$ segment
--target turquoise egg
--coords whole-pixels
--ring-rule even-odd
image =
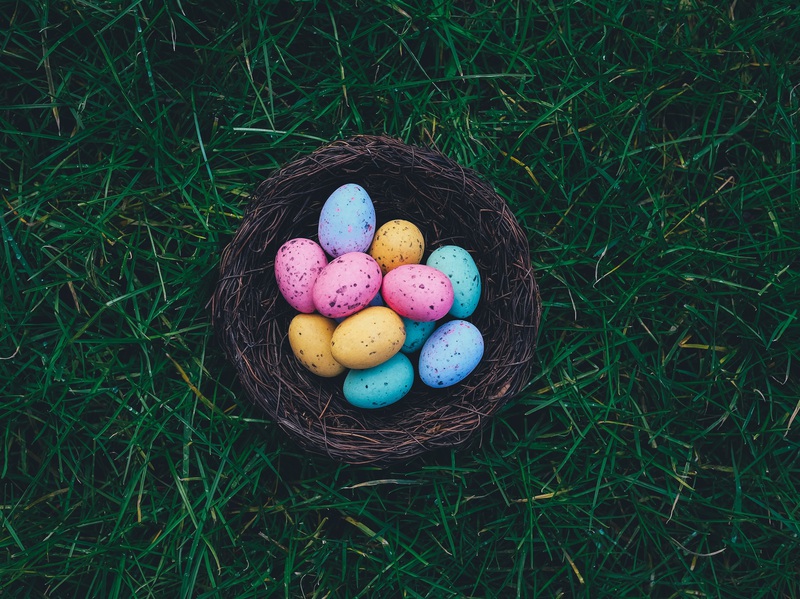
[[[420,378],[424,384],[436,388],[448,387],[465,379],[477,366],[483,356],[484,350],[484,342],[481,333],[472,323],[462,320],[453,320],[444,324],[435,330],[423,347],[420,354],[418,366]]]
[[[345,379],[343,389],[346,400],[351,404],[359,408],[374,409],[390,405],[398,401],[410,391],[414,380],[414,368],[408,357],[402,353],[398,353],[385,362],[369,369],[359,370],[350,370]]]
[[[460,319],[467,318],[474,312],[478,305],[481,293],[481,279],[476,263],[468,251],[458,246],[452,245],[445,245],[432,252],[426,263],[447,275],[451,282],[454,294],[454,302],[448,314]]]
[[[407,354],[413,353],[421,349],[429,337],[436,327],[436,321],[428,321],[424,322],[412,320],[401,316],[406,332],[406,339],[400,351]]]

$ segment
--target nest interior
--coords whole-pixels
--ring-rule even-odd
[[[221,255],[220,278],[211,303],[214,327],[228,359],[232,361],[247,395],[304,448],[344,462],[386,464],[405,460],[431,450],[465,444],[510,399],[529,382],[541,309],[540,296],[531,266],[528,239],[502,198],[473,172],[436,151],[385,137],[360,136],[329,144],[285,166],[261,184],[250,201],[239,229]],[[426,255],[441,245],[454,244],[469,250],[482,276],[482,296],[477,310],[469,319],[484,335],[485,353],[481,363],[463,382],[445,389],[430,389],[417,380],[409,395],[393,405],[376,410],[357,409],[345,401],[342,391],[344,375],[330,379],[320,378],[302,368],[293,356],[287,337],[289,323],[296,313],[280,295],[273,271],[275,253],[285,241],[297,237],[316,239],[319,214],[326,199],[339,185],[355,182],[365,188],[374,202],[378,225],[398,217],[415,223],[425,235]]]

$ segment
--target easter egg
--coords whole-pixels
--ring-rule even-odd
[[[448,313],[453,303],[453,289],[449,278],[442,272],[430,266],[417,264],[410,264],[400,266],[388,272],[383,279],[381,291],[386,305],[403,317],[418,321],[432,321],[440,319]]]
[[[419,264],[422,259],[425,247],[424,238],[419,228],[408,220],[396,219],[384,224],[377,230],[368,252],[379,264],[384,275],[391,270],[403,264]]]
[[[288,331],[288,337],[290,345],[295,356],[302,365],[315,374],[324,377],[333,377],[343,373],[346,369],[333,358],[331,351],[331,339],[336,327],[335,322],[318,314],[298,314],[291,320]]]
[[[373,299],[369,302],[368,306],[385,306],[385,303],[380,292],[378,292]]]
[[[373,409],[387,406],[398,401],[410,391],[414,380],[414,369],[409,358],[402,353],[398,353],[381,364],[368,369],[358,370],[354,369],[349,371],[344,381],[343,392],[346,399],[350,404],[360,408]]]
[[[379,291],[379,293],[368,303],[367,307],[374,306],[384,306],[385,304]],[[340,323],[348,317],[337,317],[333,319],[338,323]]]
[[[362,252],[351,252],[342,255],[328,263],[318,276],[312,291],[313,304],[318,312],[326,317],[337,318],[348,316],[367,306],[379,293],[382,280],[380,268],[373,258]]]
[[[375,306],[366,308],[354,314],[338,325],[333,334],[330,342],[332,355],[336,361],[348,368],[365,369],[373,367],[386,361],[399,352],[405,340],[405,329],[401,318],[393,311],[386,307]]]
[[[481,293],[481,280],[479,272],[474,260],[468,251],[458,246],[452,245],[448,245],[437,248],[427,259],[426,264],[435,268],[445,273],[451,282],[454,294],[454,301],[449,313],[460,320],[466,318],[474,312],[478,305]]]
[[[336,189],[325,202],[321,211],[318,224],[318,238],[321,246],[331,257],[337,257],[350,252],[366,252],[372,242],[375,231],[376,217],[373,202],[364,188],[356,184],[345,184]]]
[[[480,332],[472,323],[462,320],[452,320],[438,327],[425,343],[420,353],[418,365],[419,375],[423,383],[431,387],[439,388],[451,386],[463,380],[474,370],[482,358],[484,350],[483,338]]]
[[[283,244],[279,249],[275,257],[274,266],[274,271],[279,291],[291,306],[300,312],[311,313],[315,310],[312,294],[312,290],[319,274],[327,264],[328,260],[323,249],[315,241],[305,238],[294,238]]]
[[[406,332],[406,338],[401,351],[407,354],[413,353],[421,349],[424,344],[432,333],[436,327],[436,321],[426,321],[424,322],[412,320],[401,316]]]

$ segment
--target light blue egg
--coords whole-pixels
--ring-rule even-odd
[[[435,330],[424,345],[420,354],[418,367],[420,378],[426,385],[437,388],[447,387],[455,384],[465,379],[478,365],[484,353],[484,342],[481,333],[472,323],[462,320],[453,320],[444,324]]]
[[[318,235],[319,243],[330,256],[337,257],[349,252],[366,252],[370,245],[375,234],[376,216],[374,206],[370,197],[364,188],[356,184],[345,184],[336,189],[328,198],[324,204],[321,211],[318,226]]]
[[[474,260],[468,251],[458,246],[452,245],[445,245],[432,252],[428,259],[426,264],[435,268],[446,274],[450,280],[454,291],[454,302],[448,314],[460,319],[466,318],[473,314],[479,303],[481,292],[481,281],[480,274]]]
[[[409,319],[405,317],[401,317],[406,330],[406,338],[403,346],[400,351],[407,354],[415,352],[421,349],[436,327],[436,321],[430,321],[422,322]]]
[[[410,391],[414,380],[414,368],[407,356],[399,352],[384,363],[368,369],[360,370],[353,369],[349,371],[345,379],[343,389],[346,400],[351,404],[359,408],[374,409],[390,405],[398,401]]]
[[[380,290],[371,301],[370,301],[368,305],[369,307],[378,306],[385,306]]]

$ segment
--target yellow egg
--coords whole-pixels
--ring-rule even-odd
[[[400,317],[391,309],[379,306],[366,308],[345,319],[336,329],[331,340],[331,351],[334,359],[347,368],[360,369],[372,368],[386,361],[400,351],[405,341],[406,334],[404,325]]]
[[[384,275],[396,267],[407,264],[419,264],[423,257],[425,245],[423,235],[417,226],[407,220],[397,219],[383,224],[377,231],[368,252],[379,264]]]
[[[296,358],[311,372],[322,377],[334,377],[344,372],[346,368],[334,359],[331,352],[331,339],[336,328],[336,322],[319,314],[298,314],[292,320],[289,326],[288,333],[289,343]]]

